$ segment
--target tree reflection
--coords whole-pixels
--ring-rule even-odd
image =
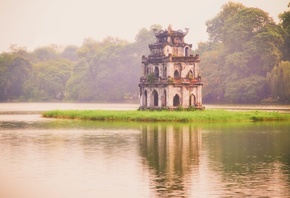
[[[157,193],[157,195],[161,195],[165,197],[174,197],[187,196],[187,186],[190,182],[187,181],[194,166],[198,166],[199,162],[199,155],[201,143],[201,134],[199,129],[197,126],[185,125],[167,125],[156,124],[152,125],[142,125],[141,148],[142,156],[147,160],[145,160],[148,164],[152,174],[150,176],[153,188]]]
[[[220,130],[210,130],[210,133],[203,135],[204,140],[204,146],[207,147],[209,160],[211,161],[211,169],[215,172],[221,173],[221,182],[225,187],[227,195],[232,196],[239,195],[243,197],[251,196],[260,197],[267,195],[267,197],[289,197],[290,193],[289,188],[290,152],[289,145],[290,142],[289,123],[253,123],[242,126],[220,128]]]

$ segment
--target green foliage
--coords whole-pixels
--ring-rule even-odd
[[[37,62],[38,61],[45,61],[54,60],[58,58],[58,54],[56,50],[53,46],[47,46],[49,47],[44,47],[38,48],[34,50],[33,54],[35,57]]]
[[[19,100],[36,101],[53,101],[58,100],[96,102],[114,102],[134,99],[137,103],[139,90],[137,85],[141,74],[140,57],[149,54],[148,44],[155,42],[154,29],[161,30],[161,25],[152,25],[149,29],[143,28],[136,35],[135,42],[131,43],[117,38],[108,37],[101,41],[97,41],[91,38],[85,39],[81,46],[68,46],[63,49],[54,45],[38,48],[30,53],[21,48],[12,45],[9,53],[0,53],[0,101],[15,101]],[[206,22],[209,41],[198,44],[198,49],[194,50],[201,56],[201,74],[204,82],[203,91],[204,102],[257,103],[263,100],[285,102],[289,102],[290,89],[289,80],[289,62],[279,62],[282,60],[290,60],[290,10],[279,15],[280,24],[275,24],[272,18],[265,12],[256,8],[249,8],[239,3],[227,2],[216,17]],[[146,79],[150,84],[154,83],[155,75],[150,73]],[[169,83],[173,83],[173,79],[169,79]]]
[[[281,50],[283,54],[283,60],[285,60],[290,61],[290,2],[288,5],[289,10],[284,12],[279,15],[280,23],[281,26],[284,34],[283,34],[285,42],[284,43],[281,47]]]
[[[34,101],[47,101],[62,100],[65,96],[65,87],[67,82],[70,77],[72,68],[72,63],[67,60],[51,60],[49,61],[39,62],[33,65],[33,69],[32,76],[25,82],[24,91],[24,95],[27,100]]]
[[[236,14],[241,10],[245,8],[242,4],[230,2],[224,5],[223,4],[222,10],[217,16],[212,19],[207,21],[206,24],[207,28],[207,32],[209,33],[210,40],[215,42],[219,42],[225,39],[224,31],[224,27],[227,20]]]
[[[58,100],[95,102],[99,101],[114,102],[133,99],[137,101],[139,89],[138,84],[141,72],[140,57],[149,53],[147,44],[155,42],[155,37],[153,33],[153,29],[161,29],[160,25],[153,25],[149,30],[142,28],[136,37],[136,42],[132,43],[116,38],[108,37],[101,41],[97,41],[91,38],[87,38],[80,47],[74,46],[67,46],[64,49],[54,45],[37,48],[33,52],[29,53],[22,48],[18,49],[16,45],[11,45],[11,53],[4,53],[0,54],[0,101],[14,100],[39,101],[54,101]]]
[[[267,80],[272,93],[271,97],[276,100],[280,102],[290,102],[290,62],[286,61],[287,62],[282,61],[279,65],[273,68],[272,71],[267,74]]]
[[[126,41],[109,37],[101,42],[94,41],[95,43],[90,42],[90,46],[97,46],[93,54],[91,49],[85,53],[82,50],[81,59],[75,66],[72,77],[67,84],[68,100],[91,101],[123,101],[126,94],[132,95],[137,92],[137,88],[138,76],[140,68],[135,66],[138,58],[133,56],[131,46]],[[81,50],[88,48],[85,46],[80,46]]]
[[[290,114],[286,114],[274,112],[250,111],[234,111],[218,110],[192,111],[121,111],[85,110],[66,110],[64,111],[57,110],[53,111],[44,112],[43,117],[54,118],[77,119],[86,120],[90,120],[94,121],[98,120],[107,121],[146,121],[144,122],[152,121],[156,122],[157,121],[190,122],[222,122],[229,121],[233,122],[242,121],[273,121],[290,120]]]
[[[68,100],[88,101],[93,100],[93,96],[91,92],[92,88],[93,90],[92,85],[89,84],[87,79],[89,78],[89,66],[87,62],[83,59],[81,59],[74,67],[71,77],[68,81],[66,85],[66,94],[67,100]]]
[[[9,53],[4,53],[0,54],[0,101],[4,101],[17,100],[21,98],[23,94],[23,84],[29,77],[29,76],[31,69],[31,63],[27,60],[28,54],[25,52],[21,50],[17,51],[16,51]]]
[[[78,61],[78,57],[77,52],[78,48],[77,46],[69,45],[71,46],[67,46],[63,51],[61,54],[62,58],[67,59],[71,61]]]
[[[210,37],[210,42],[198,44],[200,49],[196,50],[201,52],[201,66],[203,73],[204,83],[204,97],[205,101],[214,102],[249,103],[255,103],[259,102],[270,95],[270,91],[267,87],[266,74],[271,71],[274,66],[278,64],[282,57],[280,49],[284,41],[282,28],[274,23],[273,19],[265,12],[257,8],[248,8],[238,3],[229,2],[223,6],[222,10],[217,16],[206,23],[208,32]]]
[[[151,86],[153,84],[156,78],[155,75],[155,73],[151,73],[147,75],[147,81]]]
[[[266,84],[266,80],[264,77],[260,76],[250,76],[252,77],[245,78],[232,83],[228,83],[226,87],[226,91],[225,92],[224,97],[227,102],[234,103],[254,103],[260,100],[265,97],[263,92],[265,89]]]

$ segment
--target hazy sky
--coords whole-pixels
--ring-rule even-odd
[[[194,49],[199,41],[206,41],[208,37],[206,30],[205,22],[215,16],[220,10],[222,5],[229,1],[227,0],[180,0],[176,1],[170,0],[145,0],[141,1],[137,0],[0,0],[0,22],[1,26],[0,37],[0,52],[9,50],[10,44],[16,44],[21,47],[26,47],[30,50],[40,46],[44,46],[52,44],[63,45],[73,44],[80,46],[85,38],[91,37],[98,41],[108,36],[118,37],[130,41],[134,41],[136,35],[141,28],[148,28],[153,24],[160,24],[166,29],[170,23],[174,29],[179,29],[190,28],[186,41],[193,44]],[[234,2],[239,2],[249,7],[258,7],[267,12],[278,22],[277,15],[286,10],[289,0],[234,0]]]

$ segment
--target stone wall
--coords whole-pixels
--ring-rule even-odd
[[[178,95],[180,104],[178,106],[186,107],[193,106],[199,106],[199,102],[201,99],[201,87],[199,86],[184,86],[169,85],[165,86],[151,87],[149,86],[142,89],[141,87],[140,103],[140,107],[152,107],[150,108],[167,106],[171,108],[176,106],[174,106],[174,98],[177,94]],[[156,104],[154,96],[154,93],[157,93],[158,103],[157,107],[155,104]],[[146,91],[147,93],[147,102],[146,99]]]

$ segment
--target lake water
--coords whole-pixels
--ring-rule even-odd
[[[38,193],[36,197],[55,198],[137,197],[275,197],[290,197],[290,122],[250,122],[228,123],[148,123],[126,122],[102,122],[48,119],[41,117],[40,112],[52,109],[138,109],[138,104],[98,104],[24,103],[2,103],[0,107],[0,198],[13,198],[9,195],[1,196],[5,193],[12,194],[17,190],[22,193],[18,197],[28,198]],[[290,106],[234,106],[225,108],[242,109],[259,109],[289,112]],[[208,105],[207,108],[221,108],[221,106],[212,106]]]

